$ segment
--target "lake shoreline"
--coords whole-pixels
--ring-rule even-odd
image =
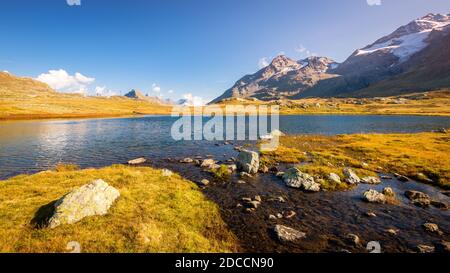
[[[116,114],[118,115],[110,114],[76,115],[25,115],[10,117],[0,116],[0,122],[13,121],[37,121],[60,120],[74,120],[81,119],[85,120],[94,119],[109,119],[132,118],[142,118],[148,116],[171,116],[170,114],[164,113],[147,113],[145,114]],[[280,113],[279,116],[328,116],[326,115],[335,116],[413,116],[446,117],[450,117],[450,113],[381,113],[357,112],[343,112],[303,113]],[[227,116],[225,115],[218,115],[221,116]]]

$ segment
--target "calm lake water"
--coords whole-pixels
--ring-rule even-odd
[[[23,173],[31,173],[51,168],[60,163],[73,163],[83,167],[99,167],[117,163],[123,163],[131,159],[142,156],[152,160],[160,160],[168,158],[182,158],[186,156],[204,155],[212,155],[219,160],[236,154],[232,145],[226,145],[216,146],[221,142],[201,141],[174,141],[171,137],[170,130],[176,118],[165,116],[148,116],[139,118],[39,121],[0,122],[0,179]],[[429,131],[450,126],[450,117],[402,116],[340,116],[327,115],[323,116],[280,116],[280,130],[289,134],[328,134],[367,133],[371,132],[384,133],[400,132],[398,133]]]

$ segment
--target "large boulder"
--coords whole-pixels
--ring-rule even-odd
[[[105,215],[113,203],[120,195],[119,191],[102,180],[100,179],[83,186],[65,195],[56,202],[54,206],[55,208],[54,213],[50,218],[48,222],[48,228],[54,228],[63,224],[72,224],[79,221],[88,216],[101,215]]]
[[[257,152],[246,150],[241,150],[237,158],[237,162],[236,163],[238,170],[251,174],[254,174],[258,173],[260,160],[259,159],[259,155]]]
[[[291,168],[284,173],[283,178],[283,179],[287,186],[294,188],[300,188],[307,191],[317,192],[320,191],[320,184],[316,182],[315,181],[313,177],[307,174],[300,171],[299,169],[295,168]]]
[[[356,175],[352,169],[349,168],[345,168],[343,172],[345,177],[345,181],[350,184],[356,184],[360,183],[361,179]]]
[[[274,231],[280,241],[285,242],[292,242],[305,237],[307,233],[301,232],[292,228],[281,225],[276,225],[274,229]]]

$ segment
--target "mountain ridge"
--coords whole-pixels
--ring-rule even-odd
[[[448,42],[450,35],[450,14],[434,14],[430,13],[396,29],[391,33],[360,49],[356,49],[345,61],[339,64],[326,57],[312,57],[297,61],[291,59],[285,56],[278,56],[266,67],[253,74],[244,76],[211,103],[217,103],[223,100],[232,98],[257,99],[266,101],[284,99],[297,99],[311,97],[364,97],[387,96],[442,88],[450,86],[450,71]]]

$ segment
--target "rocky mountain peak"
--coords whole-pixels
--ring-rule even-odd
[[[278,72],[283,70],[287,68],[299,68],[299,66],[297,62],[283,55],[280,55],[274,58],[269,66],[271,68]]]
[[[138,90],[132,89],[132,90],[124,95],[125,97],[137,99],[145,99],[146,97],[142,92]]]
[[[337,67],[338,63],[331,59],[332,58],[317,56],[313,56],[306,58],[299,61],[298,62],[302,67],[303,68],[307,67],[312,69],[318,72],[323,73],[327,71],[329,69],[333,69]]]

